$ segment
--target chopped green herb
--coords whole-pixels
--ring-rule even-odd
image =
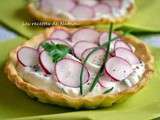
[[[45,51],[47,51],[49,56],[51,57],[53,62],[56,63],[64,58],[70,51],[70,50],[67,46],[60,44],[49,43],[45,42],[46,43],[42,44],[42,48],[43,47]]]
[[[112,91],[114,87],[113,87],[109,89],[107,89],[107,90],[102,93],[105,94],[106,94]]]

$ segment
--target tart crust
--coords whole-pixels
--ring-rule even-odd
[[[105,18],[101,18],[97,20],[90,19],[86,20],[71,20],[67,19],[59,18],[50,17],[50,16],[37,9],[33,3],[29,3],[27,7],[28,10],[30,14],[38,20],[41,21],[49,22],[54,24],[54,22],[57,26],[57,24],[61,26],[62,25],[76,26],[87,25],[100,24],[115,23],[121,23],[128,19],[134,12],[136,7],[135,8],[135,4],[131,4],[128,8],[127,10],[127,14],[124,16],[112,19],[113,20]]]
[[[44,103],[47,103],[56,104],[60,106],[71,107],[71,108],[80,109],[80,108],[93,109],[99,107],[106,107],[111,106],[115,103],[118,103],[124,100],[137,92],[146,85],[147,82],[154,70],[153,66],[154,62],[154,59],[148,47],[143,42],[132,36],[122,36],[125,41],[133,45],[136,49],[135,54],[144,61],[145,65],[145,73],[144,73],[142,78],[137,84],[130,88],[121,92],[112,94],[105,94],[94,96],[86,96],[72,97],[66,94],[60,93],[59,93],[52,91],[41,89],[29,83],[24,81],[18,73],[16,69],[17,63],[17,58],[16,53],[17,55],[17,50],[21,48],[23,46],[36,47],[40,43],[45,40],[46,36],[52,31],[58,29],[63,29],[65,30],[74,32],[76,30],[74,29],[69,29],[62,27],[53,27],[48,29],[43,33],[34,37],[30,40],[19,46],[15,49],[10,52],[9,57],[7,63],[5,67],[5,72],[10,81],[14,84],[20,89],[26,92],[29,96],[38,98],[38,100]]]

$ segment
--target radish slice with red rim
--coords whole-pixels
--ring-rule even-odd
[[[106,43],[107,42],[108,42],[109,33],[108,32],[104,32],[100,34],[102,35],[99,36],[99,45],[102,45]],[[115,38],[118,38],[117,39],[113,41],[116,41],[121,39],[116,37],[118,37],[119,36],[115,33],[112,33],[111,39],[112,38],[113,39]]]
[[[110,6],[104,3],[102,5],[101,3],[94,6],[94,11],[96,15],[96,16],[100,17],[98,16],[107,15],[111,15],[111,11],[112,13]]]
[[[50,74],[54,72],[54,69],[55,63],[53,63],[52,59],[48,54],[46,51],[44,51],[40,53],[39,59],[41,67],[42,67],[47,74]]]
[[[104,49],[100,49],[92,53],[89,57],[87,61],[87,64],[94,68],[97,68],[98,69],[102,66],[105,53],[105,50]],[[88,48],[90,49],[86,49],[82,54],[81,59],[84,60],[85,60],[88,55],[91,51],[93,51],[94,48]]]
[[[79,87],[80,85],[80,73],[82,66],[82,64],[81,63],[71,59],[64,59],[60,61],[56,64],[55,69],[57,78],[60,83],[66,86],[73,87]],[[84,68],[83,77],[83,84],[87,82],[88,82],[89,78],[89,73],[87,69],[88,68]]]
[[[69,41],[67,40],[63,40],[55,39],[50,41],[55,44],[59,44],[64,45],[70,48],[71,46]]]
[[[72,42],[75,43],[79,41],[86,41],[96,43],[98,42],[99,34],[98,32],[92,29],[91,29],[85,28],[87,29],[81,29],[75,32],[72,37]]]
[[[108,72],[106,73],[112,77],[112,78],[117,80],[120,81],[121,81],[127,78],[133,71],[133,70],[130,64],[125,60],[119,57],[114,57],[110,58],[106,63],[105,66],[105,72]]]
[[[67,54],[64,58],[68,59],[72,59],[76,61],[80,62],[80,60],[76,58],[76,57],[71,54]]]
[[[139,64],[140,62],[140,61],[134,53],[129,50],[125,48],[117,48],[115,51],[115,56],[122,58],[129,62],[130,64],[134,65],[135,64]]]
[[[64,40],[69,39],[70,35],[69,33],[64,30],[60,29],[53,31],[50,36],[49,38],[52,39],[57,39]]]
[[[114,89],[116,87],[116,83],[118,82],[111,80],[110,79],[112,78],[107,78],[106,76],[102,76],[99,80],[99,83],[102,88],[105,88],[109,89],[113,87]]]
[[[23,47],[19,49],[17,53],[17,58],[19,63],[20,62],[23,66],[27,67],[25,66],[33,66],[38,64],[38,53],[36,49],[29,47]]]
[[[83,5],[94,6],[99,2],[96,0],[78,0],[78,3]]]
[[[79,5],[75,7],[71,12],[74,17],[78,20],[83,20],[90,19],[94,17],[94,12],[92,7],[85,5]]]
[[[112,7],[117,8],[121,8],[122,2],[122,0],[102,0],[102,3],[105,3]]]
[[[75,6],[76,5],[74,0],[49,0],[51,1],[50,4],[51,4],[53,9],[58,11],[59,10],[65,11],[69,11],[73,9]],[[47,0],[42,0],[45,1]],[[47,6],[46,5],[46,7],[47,7]]]
[[[132,48],[126,43],[121,40],[119,40],[115,42],[114,49],[120,48],[124,48],[129,50],[132,51]]]
[[[80,59],[82,55],[82,54],[86,49],[93,48],[97,47],[97,44],[85,41],[79,41],[81,42],[77,42],[73,47],[74,54]]]

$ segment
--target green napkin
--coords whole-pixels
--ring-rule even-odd
[[[40,31],[44,29],[43,28],[36,26],[27,25],[26,23],[30,23],[31,19],[32,19],[26,9],[27,1],[30,1],[28,0],[1,0],[0,9],[0,22],[2,23],[16,32],[23,36],[27,37],[27,38],[32,36],[36,34]],[[154,0],[150,1],[142,0],[136,0],[137,8],[137,10],[134,14],[129,20],[129,21],[119,26],[119,28],[124,29],[126,29],[131,28],[133,31],[138,32],[160,32],[160,26],[159,22],[160,16],[159,17],[160,5],[160,0]],[[105,26],[103,25],[102,25],[103,27]]]
[[[160,48],[152,48],[152,52],[155,57],[155,72],[153,76],[149,81],[147,86],[142,90],[135,95],[130,98],[125,102],[120,104],[117,104],[110,108],[99,109],[95,110],[83,110],[75,111],[71,109],[59,107],[54,105],[46,104],[41,103],[28,97],[25,93],[15,87],[15,85],[12,85],[6,77],[7,76],[3,73],[3,69],[4,63],[7,57],[8,52],[13,48],[24,41],[22,38],[16,38],[15,40],[4,42],[0,42],[0,83],[1,87],[0,88],[0,119],[11,118],[16,118],[14,119],[20,118],[24,120],[38,120],[42,119],[47,120],[54,120],[52,119],[59,120],[98,120],[96,119],[104,120],[108,119],[109,120],[129,120],[127,119],[134,120],[145,120],[154,118],[158,116],[160,116],[160,96],[159,92],[160,84],[160,80],[159,76],[160,72]]]

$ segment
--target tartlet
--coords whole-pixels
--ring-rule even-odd
[[[19,63],[17,59],[17,53],[20,49],[21,48],[25,46],[36,48],[38,47],[40,43],[49,38],[50,38],[52,32],[56,31],[57,30],[63,30],[68,32],[71,34],[76,33],[74,32],[78,30],[76,29],[69,29],[62,27],[54,27],[47,29],[45,32],[38,35],[34,37],[30,40],[19,46],[16,49],[12,50],[10,54],[9,53],[9,58],[5,67],[5,72],[11,82],[15,84],[18,88],[26,92],[29,96],[38,98],[38,100],[44,103],[48,103],[55,104],[61,106],[69,107],[77,109],[84,108],[91,109],[101,107],[106,107],[111,106],[116,103],[118,103],[126,99],[132,95],[136,93],[142,88],[145,86],[150,76],[154,70],[153,66],[154,60],[149,49],[146,44],[136,38],[132,36],[121,36],[121,37],[124,41],[125,42],[130,44],[135,47],[135,52],[136,56],[142,60],[144,62],[145,66],[145,70],[139,82],[134,85],[133,86],[119,92],[108,94],[87,95],[83,96],[77,95],[79,96],[72,96],[68,94],[65,94],[61,92],[53,91],[41,88],[38,87],[25,81],[19,73],[17,69],[17,66]]]
[[[88,3],[87,0],[84,0],[70,0],[68,1],[72,2],[67,4],[71,4],[73,1],[72,8],[71,6],[69,7],[61,7],[65,9],[64,10],[64,11],[60,8],[55,10],[53,9],[54,4],[55,3],[56,3],[55,8],[58,4],[60,7],[62,6],[61,3],[63,3],[63,0],[61,1],[52,1],[48,0],[44,2],[43,1],[43,0],[40,1],[36,0],[36,2],[29,3],[27,7],[30,14],[34,17],[41,21],[49,22],[52,25],[75,25],[73,26],[78,25],[76,26],[83,25],[99,24],[114,23],[120,23],[124,21],[128,18],[134,13],[135,9],[135,5],[134,0],[114,0],[113,3],[109,0],[100,0],[102,1],[94,0],[88,0],[89,1]],[[82,18],[77,15],[81,14],[83,13],[84,14],[85,13],[88,18],[84,19],[86,18],[82,15],[85,18]],[[97,1],[95,4],[89,2],[91,1]],[[78,13],[76,12],[72,12],[73,10],[78,11]],[[75,15],[78,16],[78,18],[74,16]],[[51,9],[51,11],[47,10],[49,9]],[[81,8],[83,12],[81,13]],[[120,11],[121,11],[121,13],[117,13]],[[88,17],[88,16],[92,16],[93,17]],[[105,15],[105,11],[106,9],[106,13]],[[74,13],[74,15],[72,15],[72,13]],[[69,9],[69,8],[71,7],[71,9]],[[69,10],[68,11],[68,12],[65,11]],[[85,12],[88,11],[88,13]],[[53,6],[50,5],[52,5],[53,3]],[[89,10],[91,9],[92,11]],[[94,15],[89,15],[92,14]],[[50,24],[45,24],[48,25]],[[58,14],[57,12],[58,10]]]

